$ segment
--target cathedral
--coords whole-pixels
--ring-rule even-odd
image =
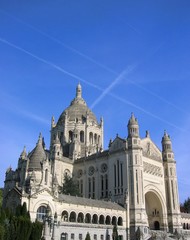
[[[3,206],[15,209],[18,204],[26,203],[33,222],[37,219],[44,222],[44,239],[65,240],[84,240],[88,231],[92,240],[108,240],[114,239],[114,227],[116,227],[120,240],[131,239],[140,239],[139,235],[147,239],[151,231],[159,231],[173,232],[182,228],[182,217],[180,211],[176,165],[170,137],[167,132],[163,132],[162,143],[162,151],[157,147],[147,131],[144,139],[139,136],[139,126],[137,118],[132,113],[128,122],[128,138],[122,138],[118,135],[109,142],[108,149],[104,149],[104,123],[102,118],[98,121],[95,115],[88,107],[82,96],[82,88],[79,83],[76,88],[76,95],[69,105],[61,114],[57,122],[52,116],[50,146],[47,150],[41,133],[33,150],[27,153],[25,147],[18,160],[17,170],[7,169],[5,178]],[[66,175],[72,178],[77,184],[81,196],[64,195],[60,190]]]

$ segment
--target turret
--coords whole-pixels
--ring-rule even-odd
[[[128,122],[128,144],[129,148],[131,148],[136,147],[134,148],[140,147],[139,129],[139,127],[137,117],[136,119],[134,115],[132,112],[131,117]]]
[[[128,156],[129,178],[128,176],[129,181],[128,186],[130,186],[129,189],[129,207],[131,219],[130,228],[130,234],[132,239],[137,239],[135,238],[136,234],[136,231],[140,229],[142,231],[144,231],[144,226],[147,225],[148,227],[148,222],[145,222],[145,219],[142,217],[146,215],[145,205],[145,201],[143,183],[142,178],[143,180],[143,171],[142,150],[141,143],[139,135],[139,127],[138,122],[133,113],[132,113],[131,117],[128,122]],[[136,216],[140,216],[141,219],[137,219],[139,218]]]
[[[26,171],[28,163],[28,157],[26,152],[26,148],[24,145],[24,148],[20,155],[20,157],[18,162],[18,166],[19,182],[18,184],[21,188],[24,184],[26,175]]]
[[[137,118],[136,119],[134,115],[132,112],[131,117],[128,122],[128,138],[131,137],[139,137],[139,127],[138,123]]]
[[[180,217],[180,209],[179,202],[178,187],[176,171],[176,163],[174,158],[174,154],[172,149],[172,145],[170,137],[167,133],[165,130],[163,138],[162,139],[162,153],[163,159],[164,171],[165,187],[167,204],[168,216],[168,223],[169,231],[173,233],[175,229],[179,229],[181,228]]]
[[[52,116],[51,123],[51,128],[55,127],[56,125],[54,116]]]
[[[60,158],[61,155],[62,157],[63,153],[61,145],[58,134],[58,131],[56,134],[55,140],[53,142],[53,158],[55,159],[56,158]]]
[[[80,84],[80,82],[77,86],[76,91],[76,96],[77,100],[78,98],[82,98],[82,88]]]
[[[168,132],[164,131],[164,136],[162,138],[162,151],[163,161],[172,160],[174,161],[174,156],[172,148],[172,145],[170,137],[167,133]]]

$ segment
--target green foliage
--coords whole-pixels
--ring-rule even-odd
[[[87,232],[85,239],[86,240],[91,240],[89,232]]]
[[[67,195],[76,196],[80,196],[79,190],[77,185],[71,177],[66,174],[64,176],[64,181],[62,189],[62,193]]]
[[[113,228],[113,232],[112,237],[113,235],[113,240],[119,240],[118,232],[116,224]]]
[[[43,224],[39,222],[36,220],[32,225],[32,230],[29,240],[40,240],[42,236]]]
[[[190,199],[188,196],[188,199],[184,201],[183,207],[184,207],[185,212],[190,213]]]
[[[0,188],[0,208],[2,206],[3,194],[3,188]]]
[[[14,215],[8,209],[2,210],[4,209],[0,209],[0,240],[39,240],[41,239],[42,231],[42,224],[38,222],[32,223],[30,219],[30,216],[28,212],[26,207],[26,203],[25,202],[22,206],[18,206]]]
[[[5,230],[5,229],[0,223],[0,240],[4,240]]]

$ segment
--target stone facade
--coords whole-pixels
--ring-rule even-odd
[[[53,221],[49,217],[45,223],[44,236],[49,240],[51,235],[56,239],[84,239],[87,232],[91,234],[91,239],[112,239],[113,226],[117,226],[120,239],[137,239],[137,232],[148,235],[149,230],[161,230],[173,232],[182,228],[175,160],[170,137],[165,131],[162,140],[162,151],[155,145],[147,130],[145,138],[140,138],[138,121],[132,113],[128,123],[128,136],[126,140],[117,135],[115,139],[110,141],[108,149],[103,150],[103,118],[98,122],[94,114],[88,107],[82,96],[82,89],[79,83],[76,89],[76,95],[70,105],[60,116],[56,124],[53,116],[51,123],[51,137],[49,150],[45,149],[44,140],[41,133],[34,149],[28,155],[25,148],[19,157],[17,170],[8,169],[6,173],[3,206],[15,208],[16,205],[26,202],[33,221],[37,218],[41,220],[47,218],[47,211],[54,217]],[[63,184],[65,173],[72,177],[77,183],[82,197],[67,196],[60,193],[60,188]]]

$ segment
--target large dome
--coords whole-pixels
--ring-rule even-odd
[[[79,83],[76,89],[76,96],[73,100],[68,108],[66,108],[60,116],[57,124],[63,124],[65,121],[65,117],[67,114],[67,119],[68,117],[69,121],[78,121],[83,122],[87,119],[86,118],[88,114],[89,121],[94,123],[97,124],[97,120],[94,114],[88,107],[86,103],[82,97],[82,91],[81,86]]]

